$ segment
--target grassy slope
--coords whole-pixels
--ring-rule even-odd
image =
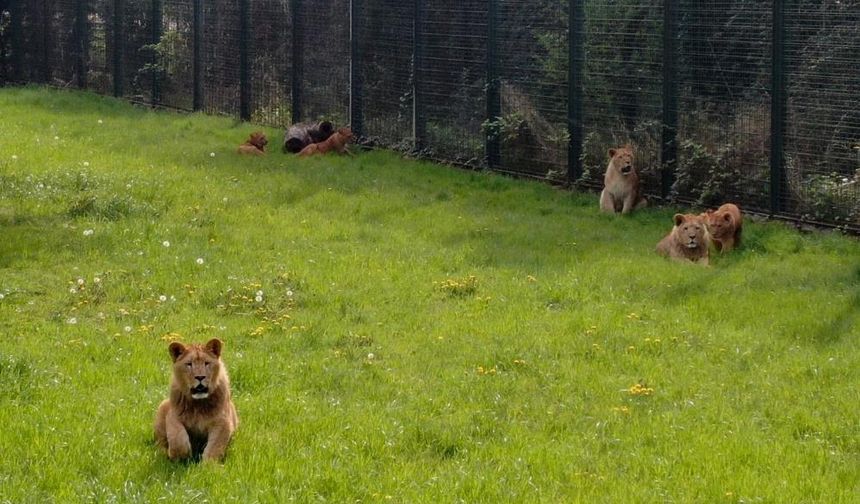
[[[232,151],[252,127],[223,118],[150,112],[96,96],[32,89],[3,89],[0,100],[0,346],[0,502],[201,500],[224,501],[417,501],[750,502],[851,501],[860,489],[860,430],[856,402],[860,371],[857,343],[860,300],[860,245],[833,234],[800,235],[778,224],[749,224],[744,248],[707,269],[664,261],[651,251],[670,223],[670,209],[650,209],[627,219],[598,215],[596,197],[563,192],[543,185],[400,159],[388,153],[299,161],[276,152],[263,159],[239,159]],[[178,335],[185,341],[222,337],[242,423],[223,466],[169,463],[151,443],[151,421],[168,380],[167,340]],[[442,289],[441,281],[476,276],[477,290],[458,297]],[[633,397],[627,389],[641,380],[654,392]],[[264,311],[250,298],[264,290]],[[79,277],[85,288],[70,292]]]

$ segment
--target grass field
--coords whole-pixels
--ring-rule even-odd
[[[596,195],[561,191],[545,185],[402,159],[386,152],[299,161],[276,150],[281,133],[268,129],[275,150],[264,159],[239,158],[233,150],[253,128],[224,118],[154,112],[86,94],[27,88],[0,90],[0,491],[0,502],[780,502],[860,502],[860,346],[860,243],[833,233],[800,234],[780,224],[750,223],[741,250],[712,260],[712,268],[668,262],[652,251],[669,226],[674,209],[649,209],[628,218],[599,215]],[[151,441],[155,407],[168,393],[170,340],[203,341],[215,335],[223,340],[241,424],[223,464],[170,463]]]

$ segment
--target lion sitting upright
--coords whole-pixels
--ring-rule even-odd
[[[222,342],[215,337],[204,345],[197,344],[187,345],[177,342],[170,343],[169,352],[173,362],[173,372],[169,397],[160,404],[157,412],[154,429],[157,443],[166,450],[170,460],[184,459],[197,454],[202,449],[202,460],[221,460],[234,431],[238,425],[238,418],[231,396],[228,376],[221,358]]]
[[[634,153],[630,144],[616,149],[611,147],[608,152],[610,160],[606,170],[604,181],[605,186],[600,197],[600,209],[606,212],[627,214],[646,205],[647,201],[641,196],[639,175],[634,165]]]
[[[705,219],[708,231],[717,250],[723,252],[728,252],[740,244],[742,232],[742,215],[740,210],[735,204],[727,203],[719,207],[716,211],[710,210],[702,214]]]
[[[698,215],[690,214],[675,214],[673,218],[674,226],[671,232],[659,242],[656,249],[659,254],[670,258],[682,261],[686,260],[705,265],[709,265],[709,239],[703,217]]]

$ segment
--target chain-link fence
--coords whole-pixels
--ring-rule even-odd
[[[0,82],[37,82],[88,89],[148,104],[231,115],[273,126],[323,119],[352,126],[362,141],[452,163],[599,188],[610,147],[628,143],[635,147],[647,190],[652,196],[708,206],[732,200],[748,210],[860,231],[860,0],[623,0],[608,2],[581,0],[0,0]]]

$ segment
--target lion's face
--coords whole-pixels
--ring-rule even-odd
[[[257,131],[250,135],[249,143],[257,147],[261,150],[264,150],[264,147],[268,144],[268,140],[266,136],[263,132]]]
[[[705,226],[703,218],[699,216],[691,214],[676,214],[674,217],[675,226],[673,230],[677,243],[689,249],[695,249],[706,246],[705,239]]]
[[[171,343],[169,349],[173,362],[174,381],[186,393],[196,400],[207,399],[211,390],[218,386],[221,376],[221,363],[220,359],[222,343],[218,338],[211,340],[204,345],[195,344],[187,345],[177,342]]]
[[[707,227],[710,233],[716,238],[727,236],[733,232],[733,222],[732,217],[729,212],[712,211],[708,211],[705,216]]]
[[[353,137],[353,133],[350,128],[346,127],[338,129],[337,133],[340,135],[347,141],[351,140]]]
[[[628,146],[630,145],[617,148],[609,149],[608,153],[611,159],[610,162],[610,166],[617,170],[621,175],[626,176],[635,172],[634,161],[634,155],[632,147]]]

